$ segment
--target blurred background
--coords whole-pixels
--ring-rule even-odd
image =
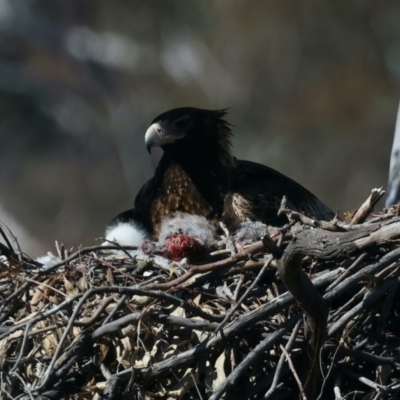
[[[33,257],[54,248],[55,239],[68,246],[93,245],[113,216],[132,206],[134,197],[144,182],[152,176],[160,153],[149,156],[144,147],[144,132],[154,117],[171,108],[186,106],[214,109],[230,107],[229,121],[235,125],[234,155],[266,164],[288,175],[308,188],[333,209],[343,212],[355,209],[365,200],[373,187],[386,186],[390,152],[399,98],[400,70],[400,2],[363,0],[306,0],[299,2],[276,0],[161,1],[49,0],[0,0],[0,218],[17,236],[23,250]]]

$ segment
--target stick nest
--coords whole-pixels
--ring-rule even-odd
[[[232,247],[232,238],[226,238],[227,248],[209,255],[198,263],[172,262],[160,257],[130,256],[126,250],[111,254],[103,251],[117,246],[85,248],[69,256],[61,249],[59,258],[41,266],[21,254],[15,242],[12,253],[0,267],[0,362],[2,399],[214,399],[379,399],[400,398],[400,298],[397,294],[400,282],[400,219],[396,207],[362,223],[363,217],[357,214],[357,223],[319,222],[284,209],[284,203],[281,212],[286,212],[291,222],[275,240],[267,237],[239,250]],[[313,284],[310,291],[302,286],[302,276]],[[307,296],[315,289],[317,295],[309,300]],[[295,270],[294,280],[286,274]],[[306,390],[313,380],[315,388]],[[322,334],[315,333],[322,325]]]

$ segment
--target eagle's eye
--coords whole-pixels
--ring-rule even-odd
[[[177,128],[181,129],[185,129],[189,128],[192,124],[192,122],[188,115],[184,117],[180,118],[175,121],[175,124]]]

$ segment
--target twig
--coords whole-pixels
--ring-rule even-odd
[[[242,252],[235,254],[228,258],[223,260],[203,265],[197,266],[191,265],[189,270],[184,274],[177,278],[167,282],[163,283],[155,284],[150,284],[143,287],[147,289],[158,290],[167,290],[173,287],[180,285],[187,280],[193,276],[199,273],[203,273],[220,269],[229,267],[235,264],[239,261],[244,260],[248,258],[250,254],[257,253],[264,249],[264,245],[262,241],[258,241],[252,246],[246,249]]]
[[[350,307],[350,306],[361,298],[365,294],[368,289],[364,286],[361,289],[343,305],[335,310],[335,312],[330,315],[328,319],[328,323],[334,320],[339,315],[343,313],[343,311]]]
[[[38,281],[36,280],[21,276],[18,276],[17,279],[36,284],[40,287],[46,287],[54,292],[59,294],[65,298],[68,298],[68,295],[65,293],[55,288],[54,287],[43,282]]]
[[[158,379],[168,374],[172,368],[180,369],[195,362],[205,356],[210,349],[233,336],[241,333],[244,329],[249,329],[259,321],[280,312],[294,303],[294,297],[287,292],[273,300],[248,313],[241,316],[231,322],[220,332],[216,335],[194,347],[175,356],[174,358],[161,361],[152,365],[151,369],[147,368],[135,369],[137,376],[142,376],[146,375],[147,379]],[[317,287],[333,281],[337,278],[339,271],[329,271],[325,274],[314,279],[313,284]],[[114,375],[116,380],[129,378],[131,373],[131,369],[125,370]]]
[[[317,399],[318,400],[323,400],[323,395],[325,387],[326,384],[333,370],[333,367],[336,361],[336,359],[339,353],[341,348],[342,348],[341,345],[349,335],[352,330],[352,328],[350,328],[343,336],[335,349],[328,371],[322,383],[320,393]],[[321,351],[322,353],[322,348]]]
[[[127,255],[133,262],[134,260],[134,259],[130,253],[126,250],[137,250],[137,246],[134,246],[134,248],[131,248],[131,246],[124,246],[119,243],[116,241],[112,241],[108,240],[105,238],[101,238],[104,242],[102,245],[102,247],[106,248],[108,246],[104,245],[104,243],[108,243],[115,246],[121,251]]]
[[[400,283],[398,280],[388,292],[382,305],[381,310],[382,310],[380,314],[379,318],[376,324],[376,328],[375,331],[377,336],[381,336],[392,306],[394,299],[398,292],[399,283]]]
[[[214,322],[203,321],[180,317],[163,314],[150,314],[148,318],[158,323],[174,325],[196,330],[207,331],[214,331],[218,324]]]
[[[193,381],[193,383],[195,387],[200,400],[203,400],[203,398],[199,389],[195,378],[192,371],[190,371],[190,374]]]
[[[139,288],[147,285],[155,281],[160,280],[160,278],[163,278],[163,275],[159,274],[157,275],[152,277],[144,281],[137,284],[135,285]]]
[[[12,373],[13,376],[18,377],[16,378],[20,381],[29,397],[32,400],[34,400],[34,398],[32,394],[28,384],[22,379],[21,375],[16,372],[15,371],[10,371],[10,375]],[[14,368],[12,369],[14,370]]]
[[[38,271],[38,273],[31,279],[36,281],[39,277],[49,273],[63,266],[77,258],[85,254],[100,250],[120,249],[120,247],[113,245],[107,245],[103,246],[101,245],[81,249],[65,259],[55,264]],[[31,284],[30,282],[27,282],[22,285],[14,292],[4,300],[2,307],[5,307],[10,301],[19,296],[27,290]],[[138,248],[135,246],[125,246],[124,249],[129,250],[134,250]]]
[[[279,383],[280,378],[285,359],[285,355],[286,354],[282,353],[278,362],[274,376],[273,381],[270,388],[267,392],[264,397],[266,400],[272,398]],[[285,347],[285,348],[287,352],[291,351],[293,345],[298,333],[301,324],[301,320],[299,320],[294,328],[290,337]]]
[[[226,238],[227,247],[229,250],[231,255],[233,255],[237,253],[237,250],[235,244],[231,235],[226,225],[222,222],[219,222],[220,226],[224,233]]]
[[[219,317],[209,315],[198,308],[182,300],[165,293],[127,287],[105,287],[92,289],[86,292],[81,298],[74,310],[66,328],[65,329],[54,353],[52,360],[47,368],[44,379],[40,386],[40,387],[34,389],[35,393],[45,387],[52,373],[56,361],[60,353],[68,335],[75,321],[79,311],[82,306],[88,298],[96,294],[103,293],[110,293],[115,292],[129,294],[133,295],[133,294],[153,297],[161,299],[167,299],[174,304],[178,304],[183,308],[191,311],[204,318],[211,319],[220,319]]]
[[[248,295],[258,283],[260,280],[263,274],[271,262],[273,258],[271,254],[267,259],[264,264],[264,265],[258,274],[256,278],[243,295],[235,305],[228,313],[216,329],[214,333],[217,333],[223,326],[231,317],[242,303],[244,302]]]
[[[348,321],[359,314],[361,310],[365,310],[374,306],[377,301],[383,296],[390,287],[394,285],[398,285],[399,278],[398,277],[395,279],[388,279],[376,290],[369,296],[364,300],[358,304],[345,314],[336,322],[331,326],[328,332],[328,337],[335,335]]]
[[[310,366],[300,376],[304,391],[300,397],[314,399],[321,382],[320,398],[334,394],[335,400],[350,398],[349,390],[365,384],[352,381],[343,371],[342,384],[330,376],[345,369],[370,381],[378,369],[374,399],[396,396],[399,385],[397,378],[400,359],[395,350],[398,346],[395,325],[396,312],[400,303],[395,294],[400,286],[400,216],[380,219],[373,223],[349,226],[336,222],[340,229],[327,231],[317,227],[310,229],[299,223],[286,235],[281,232],[277,245],[292,234],[293,240],[283,243],[283,253],[266,239],[223,259],[220,254],[217,262],[202,260],[203,264],[187,265],[182,278],[166,274],[160,275],[155,260],[147,264],[117,256],[80,252],[76,259],[64,262],[56,269],[45,267],[34,269],[15,260],[14,268],[0,267],[0,356],[6,369],[0,374],[1,397],[25,400],[30,397],[55,399],[67,395],[88,394],[86,373],[94,377],[93,382],[106,400],[116,399],[125,391],[127,396],[149,393],[161,385],[166,389],[165,396],[173,389],[166,381],[188,382],[192,395],[204,396],[203,382],[197,382],[198,373],[208,358],[206,377],[212,379],[213,362],[229,347],[231,356],[230,373],[226,381],[211,394],[217,398],[233,396],[239,380],[243,385],[238,395],[242,398],[259,398],[267,391],[266,398],[277,400],[292,398],[298,389],[294,377],[282,378],[290,373],[285,354],[261,349],[265,342],[286,325],[282,321],[292,320],[297,308],[294,297],[283,288],[288,276],[270,269],[264,271],[269,249],[276,258],[270,264],[280,268],[288,253],[305,260],[287,265],[298,267],[296,279],[313,276],[311,289],[325,290],[325,298],[332,308],[329,328],[337,328],[336,332],[323,347],[324,352],[317,352],[324,339],[325,326],[319,325],[313,331],[317,340],[312,341],[306,328],[312,327],[307,320],[302,335],[296,335],[300,321],[288,339],[287,333],[273,345],[275,349],[282,343],[299,371],[296,362],[305,357],[314,369],[320,364],[327,373],[322,384],[321,376],[306,374]],[[100,349],[100,343],[107,345],[111,339],[120,355],[117,362],[126,369],[120,372],[110,364],[112,353]],[[82,294],[63,301],[70,288],[62,283],[64,277]],[[236,288],[229,296],[233,302],[217,295],[219,287]],[[375,343],[376,330],[381,328],[388,341],[383,352],[381,340]],[[36,374],[20,375],[27,385],[21,384],[13,373],[27,368]],[[312,344],[311,353],[292,345],[304,340]],[[44,357],[46,345],[55,342],[57,347],[52,357]],[[309,304],[296,295],[306,314],[316,303]],[[103,360],[96,375],[92,358]],[[267,275],[270,295],[260,283]],[[38,301],[39,309],[28,308],[34,297]],[[140,268],[145,265],[152,273],[150,279]],[[103,265],[113,266],[112,279],[106,273],[112,269]],[[347,335],[344,346],[337,340]],[[245,276],[248,283],[244,289],[241,283]],[[46,295],[48,287],[55,296]],[[343,274],[343,266],[351,265]],[[239,313],[238,303],[245,310]],[[247,304],[250,294],[254,301]],[[159,256],[162,263],[170,262]],[[227,317],[226,325],[219,324]],[[9,297],[5,303],[2,294]],[[59,298],[62,304],[54,306]],[[47,289],[41,294],[40,287]]]
[[[374,274],[381,270],[389,265],[394,262],[398,262],[400,255],[400,248],[397,248],[384,255],[382,258],[374,263],[367,266],[361,271],[359,271],[351,276],[350,276],[336,286],[323,296],[326,300],[330,300],[337,297],[343,293],[347,291],[353,287],[361,280],[365,278],[365,273]]]
[[[28,324],[34,324],[49,317],[72,304],[75,301],[82,297],[82,293],[75,296],[67,299],[59,305],[55,306],[49,310],[38,315],[32,319],[23,323],[18,324],[13,326],[7,327],[5,332],[0,334],[0,340],[19,330],[22,330]]]
[[[329,291],[339,283],[345,279],[354,269],[355,268],[367,257],[368,253],[366,252],[364,252],[347,268],[343,274],[339,276],[339,278],[330,285],[327,287],[326,291]]]
[[[216,250],[210,253],[209,254],[210,257],[220,256],[223,255],[227,255],[231,254],[231,251],[228,249],[219,249],[221,250]]]
[[[74,322],[74,326],[92,326],[109,304],[110,304],[115,300],[110,296],[105,298],[104,298],[102,302],[98,308],[91,317],[83,321],[78,320]]]
[[[99,258],[99,261],[100,263],[105,265],[109,268],[110,268],[115,271],[123,275],[126,279],[131,281],[135,283],[136,283],[136,279],[130,275],[126,273],[125,273],[120,269],[116,267],[111,263],[104,260],[100,260]]]
[[[338,355],[345,357],[350,357],[359,362],[366,362],[373,363],[377,365],[386,364],[395,365],[400,363],[400,355],[398,355],[387,357],[377,355],[369,353],[365,351],[350,349],[343,347],[339,347],[335,345],[331,344],[324,344],[324,350],[333,350],[333,348],[338,349]]]
[[[340,389],[341,381],[341,375],[342,374],[338,373],[335,378],[334,386],[334,390],[335,400],[343,400]]]
[[[386,393],[388,389],[384,386],[380,385],[361,375],[350,371],[346,369],[343,369],[342,373],[354,379],[355,379],[373,389],[379,393]]]
[[[106,364],[102,363],[100,365],[100,369],[105,379],[107,379],[111,378],[112,374],[111,373],[105,365]]]
[[[201,321],[188,318],[179,317],[163,314],[149,314],[145,317],[157,323],[173,325],[184,327],[189,329],[193,329],[203,331],[214,331],[217,326],[217,323],[213,323],[206,321]],[[98,328],[93,332],[92,336],[95,340],[105,335],[116,331],[132,323],[137,322],[144,317],[144,312],[137,312],[135,313],[131,313]]]
[[[23,339],[19,353],[16,361],[14,365],[10,371],[10,373],[13,373],[17,368],[22,357],[23,357],[25,351],[28,335],[30,328],[31,330],[32,324],[30,323],[28,323],[25,328],[24,332]]]
[[[356,213],[352,218],[349,225],[354,225],[359,224],[365,221],[367,217],[371,214],[377,202],[382,198],[385,193],[382,187],[378,189],[377,188],[373,189],[370,195],[367,200],[363,203]]]
[[[114,316],[118,310],[126,300],[128,297],[127,295],[123,295],[119,300],[114,308],[110,313],[105,319],[102,324],[102,326],[106,325]]]
[[[237,380],[238,380],[251,364],[253,364],[257,358],[261,357],[267,349],[268,349],[280,339],[290,329],[298,322],[300,316],[297,316],[297,318],[293,318],[287,322],[280,328],[276,330],[272,333],[265,339],[261,342],[250,352],[230,375],[226,379],[223,384],[218,387],[209,398],[209,400],[217,400],[221,398],[229,388],[233,386]]]
[[[290,368],[297,383],[300,391],[300,394],[303,400],[307,400],[307,397],[305,396],[304,389],[300,380],[295,369],[290,356],[288,352],[286,350],[281,344],[280,347],[283,353],[284,353],[289,365],[289,369]]]
[[[18,260],[21,264],[23,261],[23,257],[21,249],[16,237],[15,237],[11,231],[4,223],[0,222],[0,232],[6,242],[7,245],[12,253],[16,254]],[[12,241],[15,247],[15,249],[10,243],[9,239],[10,237]],[[4,233],[6,232],[7,234]]]
[[[328,231],[339,232],[347,230],[344,227],[340,226],[335,222],[335,223],[324,221],[320,221],[316,219],[313,219],[299,212],[291,210],[286,207],[287,200],[286,196],[283,196],[280,207],[278,211],[278,216],[286,214],[289,220],[290,221],[294,221],[303,223],[305,225],[322,228]]]
[[[238,280],[235,290],[234,294],[234,298],[233,298],[236,303],[239,295],[239,292],[243,283],[244,279],[244,276],[245,275],[241,274]]]

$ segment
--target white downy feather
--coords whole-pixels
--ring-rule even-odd
[[[147,233],[142,229],[133,221],[127,222],[118,222],[115,224],[111,225],[106,228],[105,236],[106,242],[103,243],[103,245],[109,244],[109,242],[116,242],[122,246],[135,246],[140,247],[145,239],[149,238],[148,237]]]
[[[47,252],[47,254],[36,258],[36,261],[41,263],[49,267],[58,263],[61,262],[61,259],[53,254],[52,252]]]
[[[242,223],[240,227],[236,232],[234,236],[235,241],[239,243],[243,246],[253,243],[258,240],[260,240],[268,231],[268,226],[258,221],[247,221]]]

